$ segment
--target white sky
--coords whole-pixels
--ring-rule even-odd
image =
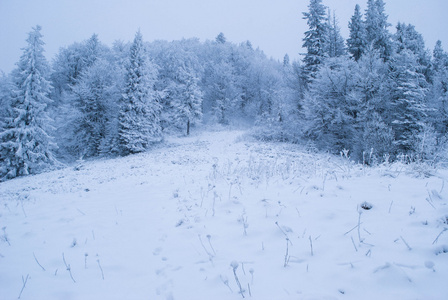
[[[286,52],[293,59],[300,59],[303,34],[307,28],[306,22],[302,18],[302,12],[307,11],[308,0],[0,0],[0,70],[7,72],[11,71],[21,55],[28,32],[37,24],[42,25],[47,58],[51,60],[60,48],[89,38],[93,33],[97,33],[102,42],[110,46],[114,40],[131,41],[139,27],[146,42],[157,39],[170,40],[197,37],[203,41],[207,39],[214,39],[219,32],[223,32],[229,41],[237,43],[250,40],[254,47],[259,47],[269,56],[281,60]],[[417,30],[424,35],[427,48],[433,49],[437,39],[443,40],[444,50],[448,50],[448,23],[447,18],[448,0],[386,0],[386,11],[393,26],[399,21],[415,25]],[[367,0],[326,0],[322,2],[336,12],[344,38],[348,36],[347,25],[357,2],[365,11]]]

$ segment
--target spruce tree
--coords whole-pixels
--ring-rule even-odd
[[[375,49],[379,50],[380,54],[384,61],[388,60],[392,54],[392,45],[391,36],[387,28],[391,25],[387,22],[388,16],[385,12],[385,3],[381,0],[368,0],[367,6],[368,6],[365,16],[366,19],[365,22],[367,38],[367,43],[373,45]]]
[[[356,4],[354,14],[351,19],[349,23],[349,37],[347,41],[348,51],[357,62],[364,52],[366,48],[367,39],[365,25],[362,19],[362,15],[360,11],[360,6]]]
[[[328,57],[338,57],[344,55],[346,52],[345,48],[344,41],[340,33],[340,29],[334,12],[332,17],[329,9],[328,14],[328,27],[326,49],[326,53]]]
[[[428,98],[431,111],[430,119],[434,127],[441,136],[446,136],[448,133],[448,54],[443,49],[441,41],[438,40],[433,51],[433,59],[432,66],[433,70],[432,83],[430,94]]]
[[[202,104],[203,94],[198,86],[199,79],[193,74],[193,70],[185,66],[183,66],[178,69],[178,79],[180,82],[179,89],[179,93],[173,103],[173,107],[175,111],[175,117],[178,122],[184,124],[186,128],[186,134],[189,135],[190,131],[190,126],[198,122],[202,117]]]
[[[28,34],[27,45],[13,73],[13,80],[14,88],[5,123],[0,134],[0,179],[7,179],[19,176],[38,173],[48,166],[56,163],[53,152],[56,147],[49,134],[51,128],[49,124],[50,120],[46,112],[46,107],[51,101],[49,97],[51,86],[48,80],[49,70],[49,65],[43,53],[44,51],[40,25],[36,27]]]
[[[422,132],[427,114],[427,109],[425,103],[427,88],[424,87],[426,82],[424,77],[418,70],[417,56],[409,50],[405,49],[399,53],[395,54],[389,63],[390,71],[389,77],[390,81],[391,104],[390,119],[395,136],[395,144],[397,148],[397,152],[407,154],[412,153],[417,150],[415,142],[417,135]]]
[[[414,26],[410,24],[405,24],[399,22],[396,27],[396,32],[393,37],[395,44],[394,50],[399,53],[406,49],[412,52],[417,58],[417,62],[418,66],[417,71],[425,76],[426,81],[431,81],[431,60],[430,55],[425,46],[424,40],[421,34],[416,31]]]
[[[435,71],[438,71],[448,67],[448,53],[447,53],[443,50],[442,43],[439,39],[434,47],[433,54],[433,67]]]
[[[146,151],[152,144],[161,141],[160,110],[160,105],[158,101],[157,93],[154,88],[154,83],[157,71],[154,65],[148,60],[140,31],[138,31],[130,49],[129,60],[126,70],[125,89],[120,101],[118,137],[120,151],[122,155],[126,155]]]
[[[322,4],[322,0],[310,0],[310,4],[308,6],[309,11],[303,13],[303,19],[307,20],[309,30],[305,32],[305,37],[303,40],[303,47],[307,49],[307,52],[303,60],[304,64],[304,71],[309,82],[316,77],[319,67],[323,62],[326,55],[326,48],[328,28],[326,12],[326,7]]]

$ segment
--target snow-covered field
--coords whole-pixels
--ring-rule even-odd
[[[305,152],[295,145],[254,142],[241,131],[200,132],[188,138],[169,138],[165,144],[147,153],[121,158],[80,163],[62,170],[0,183],[0,299],[101,299],[335,299],[448,299],[448,230],[448,170],[439,170],[430,176],[414,167],[398,164],[367,168],[352,164],[347,159]]]

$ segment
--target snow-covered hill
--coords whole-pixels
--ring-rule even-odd
[[[188,138],[171,138],[163,145],[147,153],[121,158],[86,162],[61,170],[0,183],[0,299],[164,299],[388,299],[446,299],[448,295],[448,215],[448,170],[439,170],[430,176],[414,167],[397,164],[370,168],[352,164],[346,159],[307,152],[295,145],[253,142],[240,131],[204,132]]]

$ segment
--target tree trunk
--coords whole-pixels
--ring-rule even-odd
[[[187,123],[187,135],[189,135],[190,131],[190,120],[188,120]]]

